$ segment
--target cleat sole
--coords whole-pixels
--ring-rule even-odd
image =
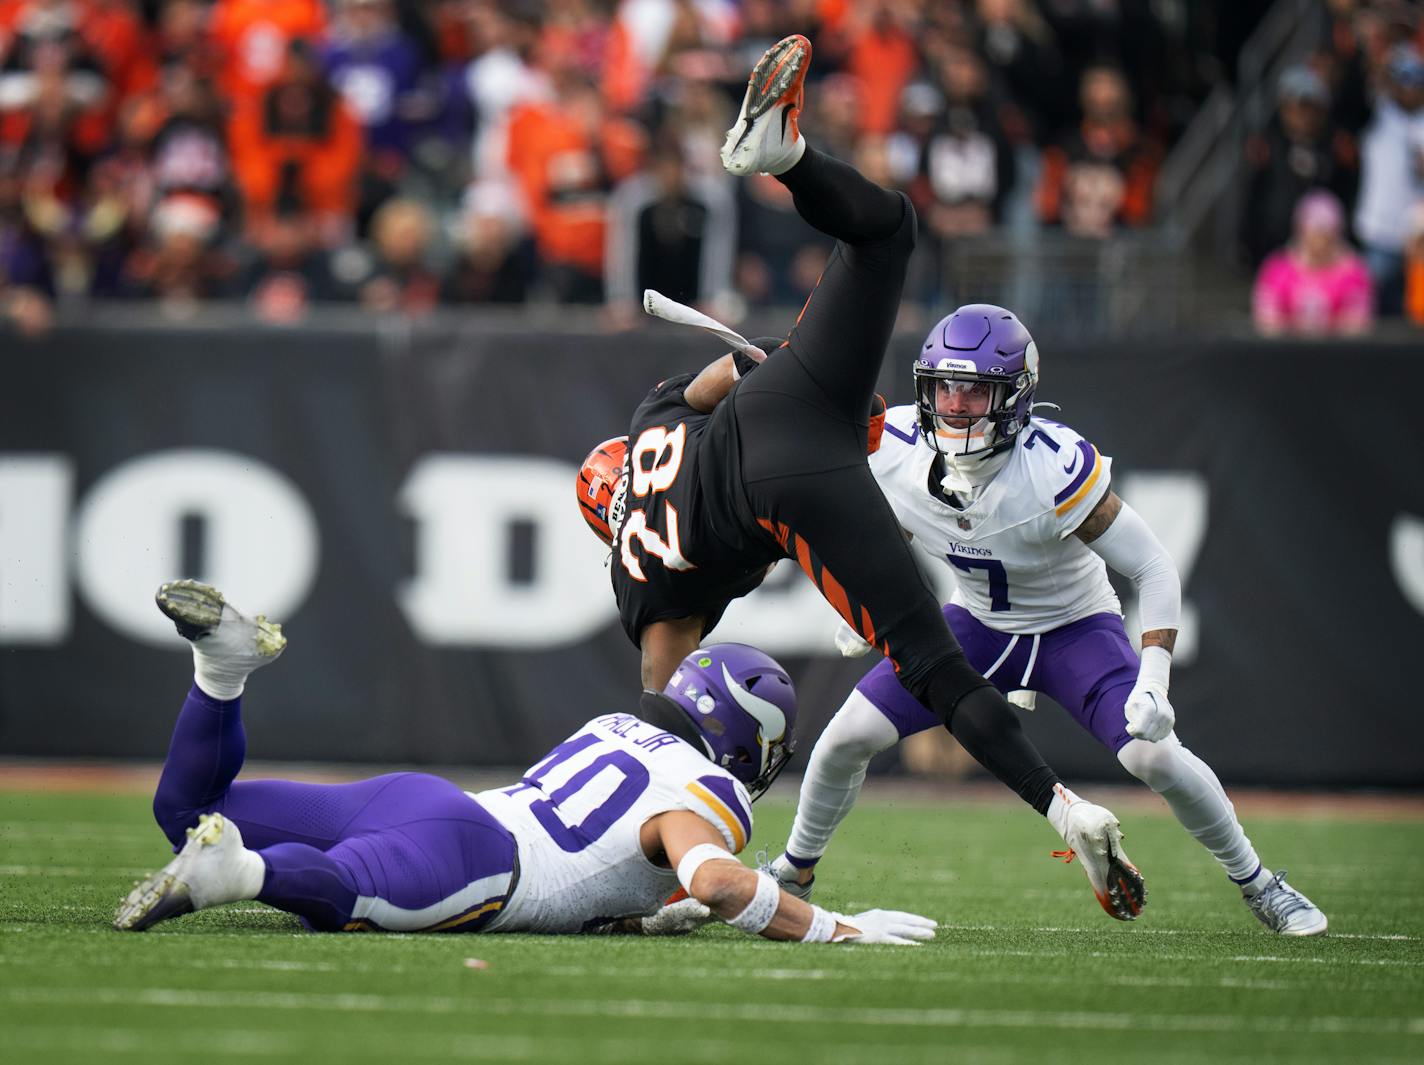
[[[181,635],[192,642],[211,633],[221,621],[225,600],[221,592],[211,586],[192,580],[182,580],[163,584],[155,595],[155,601],[161,612],[172,620]]]
[[[729,155],[740,149],[750,134],[754,123],[778,103],[804,72],[811,57],[810,41],[799,35],[792,35],[775,45],[760,59],[749,77],[744,121],[741,133],[729,150]]]
[[[161,921],[193,912],[194,908],[187,885],[178,880],[170,873],[160,872],[139,884],[122,903],[113,923],[114,929],[122,931],[143,931]]]
[[[1135,920],[1141,913],[1146,903],[1147,891],[1143,877],[1121,850],[1122,834],[1115,822],[1108,831],[1108,843],[1107,900],[1100,898],[1105,910],[1116,919],[1126,921]]]
[[[756,87],[756,98],[749,102],[747,118],[752,121],[764,114],[781,99],[798,78],[809,60],[811,52],[809,41],[797,34],[778,43],[759,61],[749,78],[749,88]]]

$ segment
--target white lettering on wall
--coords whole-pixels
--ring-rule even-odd
[[[130,460],[112,469],[90,489],[76,515],[74,548],[77,583],[85,602],[102,621],[128,637],[160,646],[185,647],[172,625],[153,605],[152,597],[159,584],[178,577],[195,577],[220,588],[231,599],[278,618],[288,619],[308,596],[320,565],[316,517],[300,491],[287,477],[255,459],[227,451],[184,449],[154,453]],[[202,573],[182,573],[183,527],[189,517],[201,523],[203,567]]]
[[[1424,520],[1412,514],[1400,514],[1395,517],[1390,529],[1389,548],[1391,571],[1402,595],[1418,613],[1424,614]]]
[[[0,456],[0,644],[58,644],[68,637],[71,621],[71,600],[68,579],[68,521],[74,474],[73,463],[67,456],[54,454]]]
[[[545,458],[434,453],[419,459],[396,496],[399,509],[416,520],[415,575],[397,590],[397,600],[412,629],[427,644],[538,648],[565,646],[591,636],[617,616],[606,563],[608,551],[588,530],[572,495],[578,468],[570,464]],[[510,531],[520,521],[532,526],[532,565],[527,580],[515,581],[510,571]]]

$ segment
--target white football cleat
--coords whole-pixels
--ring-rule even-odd
[[[771,875],[785,892],[801,900],[809,900],[815,884],[814,874],[806,883],[800,883],[798,877],[802,871],[790,861],[785,852],[764,868]]]
[[[804,100],[804,81],[811,57],[811,43],[802,35],[791,35],[766,51],[753,70],[737,120],[729,130],[720,154],[724,169],[735,175],[746,176],[757,173],[782,174],[799,162],[805,150],[805,142],[799,133],[798,120]]]
[[[1281,935],[1305,937],[1325,934],[1329,922],[1321,910],[1299,891],[1285,883],[1286,871],[1281,869],[1261,892],[1253,896],[1246,896],[1245,900],[1254,915],[1271,930]]]
[[[187,829],[187,842],[176,858],[162,869],[136,884],[119,908],[113,923],[115,930],[141,931],[160,921],[225,903],[253,898],[260,891],[265,874],[265,866],[260,856],[245,849],[237,826],[217,813],[200,815],[198,826]]]
[[[275,660],[286,647],[287,639],[282,633],[280,624],[269,622],[263,614],[251,619],[226,602],[221,592],[211,586],[192,580],[181,580],[163,584],[154,596],[159,609],[174,622],[178,633],[193,644],[196,675],[200,688],[215,698],[232,699],[240,695],[247,676],[254,670]]]
[[[1100,904],[1110,916],[1123,921],[1135,920],[1140,914],[1146,901],[1146,888],[1141,874],[1128,858],[1122,848],[1123,835],[1117,818],[1107,809],[1081,800],[1074,800],[1068,810],[1065,837],[1069,850],[1052,852],[1066,862],[1078,857]]]

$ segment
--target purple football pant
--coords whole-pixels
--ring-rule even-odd
[[[961,606],[947,604],[942,613],[973,666],[1004,693],[1026,688],[1045,693],[1065,708],[1079,724],[1115,754],[1129,741],[1124,712],[1125,702],[1137,680],[1139,660],[1128,639],[1120,615],[1098,614],[1037,636],[1007,634],[986,627]],[[894,724],[902,738],[941,724],[940,719],[915,699],[898,680],[891,663],[886,659],[870,671],[856,688]]]
[[[300,916],[309,927],[321,930],[477,931],[494,918],[507,900],[517,876],[516,846],[511,833],[453,783],[425,773],[396,773],[348,784],[312,784],[281,780],[234,781],[245,757],[245,734],[241,719],[241,700],[219,701],[192,687],[180,713],[154,799],[154,817],[177,851],[201,813],[219,812],[239,827],[245,846],[261,854],[268,871],[258,900]]]

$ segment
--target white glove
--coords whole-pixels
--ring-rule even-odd
[[[641,919],[641,931],[644,936],[687,935],[715,919],[709,908],[694,898],[689,897],[663,907],[652,915]]]
[[[934,937],[937,922],[929,918],[906,912],[875,909],[851,916],[833,914],[838,923],[858,929],[857,933],[833,938],[833,942],[898,945],[919,945],[918,941],[930,940]]]
[[[1138,680],[1126,701],[1124,711],[1129,735],[1150,742],[1158,742],[1170,734],[1175,725],[1175,713],[1167,697],[1171,655],[1161,647],[1149,646],[1143,649]]]
[[[834,637],[835,646],[843,658],[857,658],[863,656],[873,650],[872,646],[859,635],[849,624],[842,620]]]
[[[1149,687],[1137,686],[1130,694],[1125,705],[1127,732],[1133,737],[1155,743],[1165,738],[1172,732],[1175,722],[1175,713],[1165,693],[1157,691]]]

